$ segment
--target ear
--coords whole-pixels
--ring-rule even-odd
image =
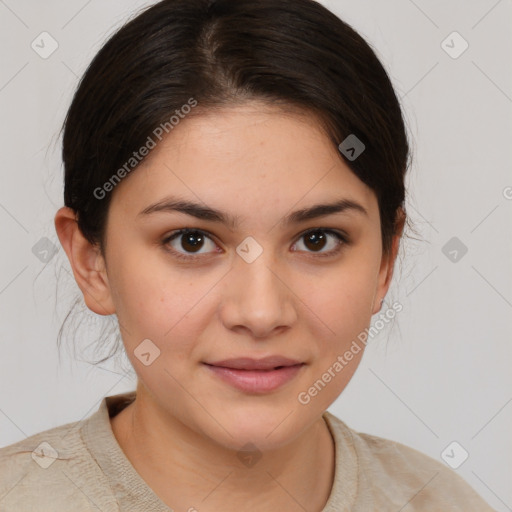
[[[382,307],[382,301],[387,293],[391,283],[396,259],[398,252],[400,240],[403,232],[405,221],[405,211],[400,207],[397,213],[395,224],[395,234],[393,235],[391,251],[387,257],[383,256],[378,276],[378,285],[374,296],[374,300],[372,308],[372,315],[378,313]]]
[[[104,260],[100,251],[99,246],[90,244],[79,229],[74,210],[66,206],[58,210],[54,220],[56,230],[61,244],[66,253],[71,265],[75,279],[83,294],[87,307],[94,312],[101,315],[109,315],[115,313],[115,309],[112,299]]]

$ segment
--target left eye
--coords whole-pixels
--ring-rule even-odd
[[[191,260],[197,258],[199,254],[208,253],[208,250],[200,252],[206,242],[210,242],[214,253],[216,245],[212,238],[206,232],[196,229],[183,229],[173,233],[165,239],[162,243],[168,250],[170,245],[170,250],[176,257]],[[314,229],[306,232],[300,235],[299,240],[295,242],[294,247],[303,239],[305,239],[306,252],[318,253],[321,256],[328,256],[339,253],[343,245],[348,244],[348,238],[341,233],[332,230],[322,229]],[[322,251],[328,244],[331,237],[331,249],[326,251]],[[181,238],[181,243],[174,245],[170,243]],[[185,251],[181,253],[179,246]],[[293,249],[295,251],[302,249]]]
[[[348,239],[342,234],[332,230],[320,229],[315,229],[302,234],[298,240],[305,239],[305,243],[304,245],[314,253],[318,253],[321,255],[330,255],[338,253],[344,244],[348,243]],[[331,244],[332,249],[326,251],[320,252],[328,243],[328,237],[334,238],[335,241]]]

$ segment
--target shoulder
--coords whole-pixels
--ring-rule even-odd
[[[88,511],[93,510],[117,511],[105,495],[105,490],[102,484],[104,478],[99,467],[91,456],[80,434],[81,422],[72,422],[35,434],[13,444],[0,448],[0,509],[4,512],[19,511],[56,512],[72,510]]]
[[[407,505],[407,511],[439,510],[445,512],[492,512],[493,510],[464,479],[448,466],[413,448],[391,440],[353,430],[333,414],[327,413],[331,424],[339,438],[350,444],[356,454],[358,468],[359,494],[366,495],[366,499],[380,510],[385,510],[392,506],[399,510]]]

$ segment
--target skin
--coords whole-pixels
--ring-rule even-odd
[[[60,208],[55,218],[56,229],[88,308],[101,315],[117,314],[124,346],[138,377],[136,401],[110,420],[114,435],[138,473],[165,503],[176,510],[253,510],[321,511],[330,495],[334,474],[334,443],[322,415],[348,384],[363,355],[363,349],[306,406],[298,402],[299,392],[307,391],[369,325],[390,285],[404,221],[400,221],[390,256],[383,256],[376,194],[354,175],[313,117],[279,110],[253,102],[185,119],[152,151],[149,157],[114,189],[108,217],[106,258],[83,238],[70,208]],[[295,378],[268,394],[243,393],[218,379],[202,362],[244,356],[259,358],[277,353],[307,363]],[[161,212],[139,217],[141,210],[171,195],[197,202],[239,217],[237,228],[175,212]],[[367,216],[349,210],[286,227],[279,223],[291,211],[348,197],[364,206]],[[162,241],[174,231],[184,228],[200,229],[210,235],[197,249],[200,260],[187,262],[166,251]],[[317,249],[303,233],[314,228],[341,230],[350,240],[336,255],[337,239],[330,234]],[[249,264],[236,253],[237,246],[249,235],[264,249],[261,255]],[[161,354],[147,367],[133,354],[143,339],[151,339]],[[243,466],[236,453],[249,441],[264,455],[253,467]],[[196,254],[181,236],[166,245],[185,256]]]

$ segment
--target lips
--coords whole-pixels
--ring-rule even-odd
[[[303,370],[306,364],[291,359],[278,356],[261,359],[242,358],[217,361],[211,364],[204,363],[207,370],[214,376],[239,391],[249,394],[263,394],[276,391],[297,377]]]
[[[278,355],[274,355],[259,359],[245,357],[228,359],[217,361],[205,364],[212,366],[220,367],[239,370],[255,370],[268,371],[281,368],[282,367],[289,367],[303,364],[301,361]]]

